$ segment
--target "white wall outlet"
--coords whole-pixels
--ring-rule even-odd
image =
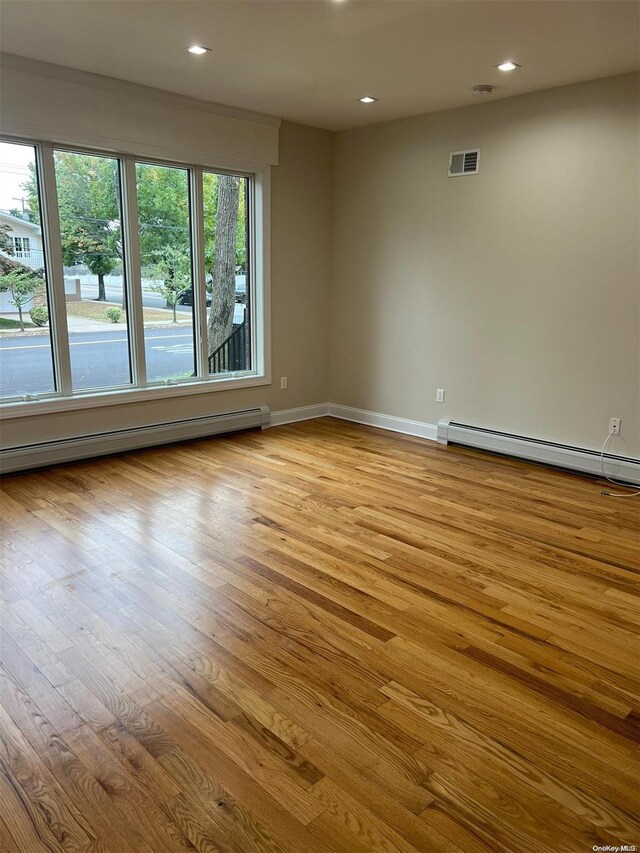
[[[436,401],[441,403],[444,402],[445,394],[445,390],[440,388],[438,388],[436,392]]]
[[[282,376],[280,380],[280,386],[281,390],[283,390],[287,389],[288,385],[286,376]]]
[[[621,418],[610,418],[609,425],[609,434],[619,435],[621,427]]]

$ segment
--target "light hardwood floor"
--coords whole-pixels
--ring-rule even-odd
[[[633,597],[638,564],[637,502],[602,498],[594,480],[325,418],[312,422],[136,453],[8,478],[3,482],[3,521],[0,731],[0,849],[10,852],[165,853],[188,850],[383,853],[394,851],[553,853],[640,841],[635,731],[638,718],[638,616]]]

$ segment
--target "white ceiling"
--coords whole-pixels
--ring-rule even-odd
[[[489,83],[496,86],[492,99],[628,71],[639,68],[638,3],[627,0],[409,0],[177,0],[1,0],[3,51],[72,67],[334,130],[472,103],[479,97],[470,91],[474,84]],[[183,50],[194,42],[210,46],[214,52],[195,58]],[[510,57],[523,66],[509,75],[497,70],[495,64]],[[367,107],[357,100],[367,93],[381,100]]]

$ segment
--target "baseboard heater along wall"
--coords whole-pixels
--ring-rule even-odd
[[[267,428],[270,424],[270,409],[266,406],[259,406],[251,409],[153,424],[3,449],[0,453],[0,472],[4,474],[148,447],[172,443],[253,428]]]
[[[526,460],[602,477],[601,456],[598,451],[496,431],[452,421],[442,420],[437,425],[437,442],[444,444],[456,444],[520,458]],[[640,484],[640,460],[607,453],[604,457],[606,473],[615,479],[634,484]]]
[[[600,453],[592,450],[516,435],[452,421],[442,420],[435,426],[331,404],[321,404],[271,414],[268,405],[245,410],[204,416],[2,449],[0,453],[0,472],[5,474],[154,446],[167,444],[253,428],[263,428],[328,415],[412,435],[417,435],[446,444],[457,444],[601,477]],[[607,453],[605,457],[605,470],[609,476],[628,483],[640,484],[640,460]]]

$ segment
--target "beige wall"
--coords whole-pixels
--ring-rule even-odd
[[[48,415],[2,421],[2,444],[8,446],[137,425],[267,404],[273,411],[323,402],[328,400],[328,316],[329,302],[332,133],[286,122],[280,128],[279,151],[280,165],[272,169],[272,264],[271,291],[273,384],[239,391],[214,391],[204,394]],[[288,390],[280,391],[280,375],[288,376]]]
[[[622,417],[622,434],[613,451],[640,456],[639,396],[638,139],[638,76],[626,75],[339,133],[336,138],[334,173],[332,340],[332,402],[435,424],[440,417],[591,448],[601,446],[611,416]],[[448,151],[481,147],[480,175],[447,178]],[[436,387],[446,388],[446,403],[435,403]]]
[[[272,169],[272,385],[3,421],[3,440],[6,446],[266,404],[274,411],[328,401],[430,423],[441,417],[598,449],[612,415],[624,420],[614,451],[640,457],[639,413],[638,76],[626,75],[335,134],[285,122],[280,129],[279,166]],[[477,146],[482,148],[479,176],[447,178],[448,151]],[[445,405],[435,403],[436,386],[446,388]],[[288,390],[280,391],[281,375],[288,375]]]

